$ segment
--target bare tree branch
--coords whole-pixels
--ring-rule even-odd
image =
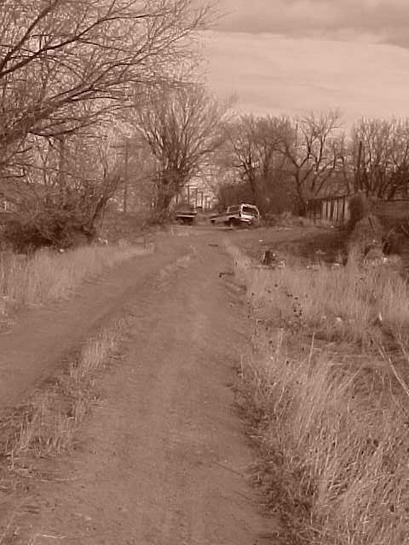
[[[105,114],[109,105],[130,104],[138,88],[152,84],[170,75],[187,50],[189,36],[203,25],[209,8],[192,9],[192,0],[49,0],[45,5],[31,0],[9,0],[3,7],[3,17],[0,22],[0,149],[16,147],[30,134],[52,133],[54,127],[61,133],[61,120],[67,118],[67,133],[84,126],[82,119],[84,112],[78,105],[92,101],[92,118]]]
[[[157,181],[157,208],[162,211],[167,209],[173,197],[180,192],[186,183],[198,174],[203,164],[221,144],[220,123],[227,110],[227,105],[220,104],[208,94],[200,84],[190,84],[161,89],[147,97],[145,108],[135,110],[135,124],[137,129],[148,144],[153,155],[156,159],[158,176]]]

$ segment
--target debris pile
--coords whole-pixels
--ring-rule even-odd
[[[261,265],[274,269],[281,269],[285,268],[286,264],[286,260],[284,258],[280,257],[271,249],[268,249],[263,252],[261,259]]]

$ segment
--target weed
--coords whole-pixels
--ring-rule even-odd
[[[141,255],[152,252],[153,248],[122,247],[116,246],[110,247],[86,246],[59,254],[50,250],[43,250],[39,251],[31,257],[9,253],[1,253],[0,258],[0,312],[4,313],[13,306],[41,305],[52,301],[69,297],[84,279],[101,274],[104,270],[136,255]]]
[[[272,507],[279,509],[292,535],[292,542],[319,545],[401,545],[409,534],[409,477],[407,463],[409,448],[408,423],[408,389],[405,375],[409,363],[406,332],[409,322],[407,285],[397,274],[381,267],[363,270],[352,259],[347,267],[331,270],[323,266],[311,271],[297,265],[282,270],[258,269],[236,249],[230,248],[234,256],[237,274],[247,283],[250,302],[258,319],[252,354],[241,373],[244,388],[252,394],[246,397],[253,415],[257,415],[254,435],[261,439],[263,457],[257,469],[258,481],[263,484]],[[394,341],[399,336],[400,350],[392,353],[384,342],[392,331]],[[342,349],[346,340],[353,343],[346,354]]]
[[[319,336],[328,340],[351,341],[366,346],[376,334],[377,327],[381,321],[384,330],[405,336],[409,325],[409,314],[406,303],[409,297],[409,289],[404,279],[396,272],[385,266],[360,268],[355,260],[350,259],[347,266],[331,269],[325,265],[317,265],[311,268],[295,264],[284,269],[267,269],[254,267],[248,257],[240,256],[235,252],[235,260],[239,267],[237,271],[247,285],[253,306],[262,309],[262,315],[268,318],[280,327],[287,327],[294,323],[313,331]]]

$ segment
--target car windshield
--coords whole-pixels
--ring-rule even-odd
[[[230,213],[234,213],[239,212],[240,207],[238,206],[231,206],[228,208],[228,212]]]
[[[252,207],[248,206],[243,206],[242,208],[242,212],[245,214],[251,215],[257,217],[258,215],[258,213],[256,209]]]

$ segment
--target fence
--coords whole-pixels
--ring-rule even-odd
[[[327,197],[312,199],[307,202],[307,217],[314,221],[327,221],[331,223],[340,224],[348,222],[350,217],[349,198],[348,194],[343,196]]]

